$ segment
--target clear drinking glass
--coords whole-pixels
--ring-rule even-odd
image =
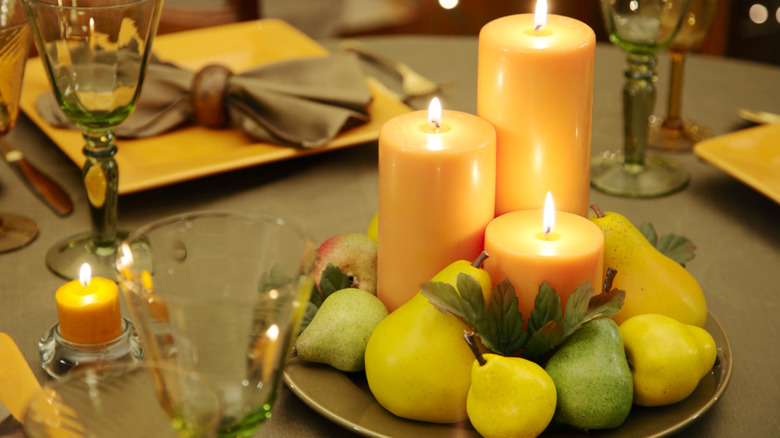
[[[219,398],[213,386],[195,372],[168,364],[141,364],[103,362],[95,364],[48,383],[30,400],[25,414],[24,425],[26,436],[33,438],[96,438],[115,437],[195,438],[215,436],[221,417],[221,406]]]
[[[117,150],[114,140],[114,128],[130,115],[140,92],[153,38],[155,33],[162,0],[24,0],[38,51],[60,108],[70,121],[81,129],[85,140],[84,153],[87,158],[82,170],[91,217],[91,231],[68,238],[50,249],[46,257],[47,266],[56,274],[70,279],[77,278],[80,266],[85,262],[89,263],[95,276],[116,279],[113,264],[118,239],[116,227],[119,171],[114,156]]]
[[[202,374],[215,385],[222,398],[224,409],[224,419],[219,431],[219,437],[251,437],[269,416],[285,361],[289,354],[312,290],[316,245],[303,231],[281,219],[260,215],[224,212],[205,212],[188,214],[161,220],[133,232],[121,245],[117,254],[117,270],[121,286],[140,337],[146,360],[170,360]]]
[[[650,126],[649,143],[651,147],[677,152],[688,152],[692,150],[693,145],[699,141],[709,138],[713,135],[710,129],[691,120],[682,117],[682,94],[685,60],[689,52],[699,49],[710,30],[718,10],[720,0],[691,0],[691,5],[682,23],[680,30],[668,48],[671,63],[670,74],[670,89],[667,105],[667,112],[666,117],[650,116]]]
[[[593,159],[591,165],[591,185],[597,189],[610,194],[628,197],[651,197],[669,194],[684,188],[690,179],[689,174],[675,163],[661,156],[647,155],[649,117],[654,106],[656,94],[653,83],[655,79],[656,54],[667,47],[675,37],[689,6],[690,0],[600,0],[601,8],[610,40],[627,53],[628,67],[625,73],[626,81],[623,91],[624,152],[609,152]]]
[[[17,119],[19,110],[19,99],[25,67],[31,39],[31,32],[20,0],[0,0],[0,141],[5,141],[3,137],[13,128]],[[0,213],[0,253],[8,252],[28,245],[38,234],[38,225],[31,219],[11,213]]]

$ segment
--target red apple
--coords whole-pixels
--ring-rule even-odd
[[[328,239],[319,246],[314,275],[316,287],[320,291],[320,282],[322,274],[329,263],[340,269],[342,273],[350,277],[352,283],[351,287],[363,290],[376,296],[377,246],[377,242],[364,234],[354,233],[342,233]]]

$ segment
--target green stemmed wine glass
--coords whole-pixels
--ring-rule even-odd
[[[76,235],[56,244],[47,254],[46,263],[52,271],[65,278],[77,278],[80,265],[88,262],[97,277],[116,278],[113,263],[119,237],[116,227],[118,192],[118,169],[114,156],[117,150],[114,140],[114,129],[130,115],[140,92],[153,38],[155,33],[162,0],[24,0],[36,45],[59,106],[68,119],[81,129],[85,140],[84,153],[87,158],[82,170],[92,223],[91,232]]]
[[[649,118],[655,103],[656,91],[653,84],[655,77],[656,54],[667,47],[677,35],[691,0],[600,0],[601,8],[610,40],[628,54],[628,68],[625,73],[626,81],[623,91],[624,133],[624,153],[609,152],[593,159],[591,165],[591,185],[601,191],[618,196],[642,198],[666,195],[680,190],[686,186],[690,178],[686,171],[673,162],[661,156],[647,155]]]

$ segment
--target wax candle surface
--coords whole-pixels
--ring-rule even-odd
[[[558,209],[587,217],[589,202],[590,154],[595,44],[595,33],[586,24],[568,17],[548,15],[546,25],[537,33],[534,29],[534,14],[521,14],[499,18],[483,26],[479,36],[477,113],[495,126],[497,133],[497,152],[496,217],[511,211],[543,208],[546,191],[551,191],[556,201]]]
[[[560,296],[564,310],[569,295],[582,283],[589,281],[594,288],[596,293],[600,293],[603,283],[603,251],[604,239],[603,232],[592,222],[580,216],[559,211],[555,212],[555,230],[546,238],[543,231],[543,210],[527,210],[505,214],[495,219],[488,225],[485,235],[485,251],[490,255],[483,267],[491,276],[492,283],[497,284],[507,278],[513,284],[518,300],[518,307],[527,322],[540,286],[545,280]]]
[[[429,280],[454,260],[476,258],[482,250],[484,231],[494,214],[495,190],[495,130],[487,121],[470,114],[454,111],[444,111],[441,118],[441,130],[433,130],[426,111],[416,111],[399,116],[385,123],[380,131],[379,148],[378,296],[392,312],[416,295],[420,284]]]
[[[82,344],[98,344],[110,341],[122,334],[122,325],[117,283],[103,278],[91,278],[85,287],[81,280],[73,280],[60,287],[56,293],[56,299],[59,322],[60,335],[65,339],[72,342]]]

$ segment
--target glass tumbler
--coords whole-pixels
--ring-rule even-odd
[[[120,244],[116,264],[119,281],[138,331],[146,360],[171,361],[202,374],[216,387],[224,406],[224,418],[219,431],[219,437],[251,437],[268,418],[285,361],[289,354],[313,287],[313,267],[316,257],[316,245],[303,231],[281,219],[267,216],[232,212],[201,212],[172,217],[153,223],[134,232]]]

